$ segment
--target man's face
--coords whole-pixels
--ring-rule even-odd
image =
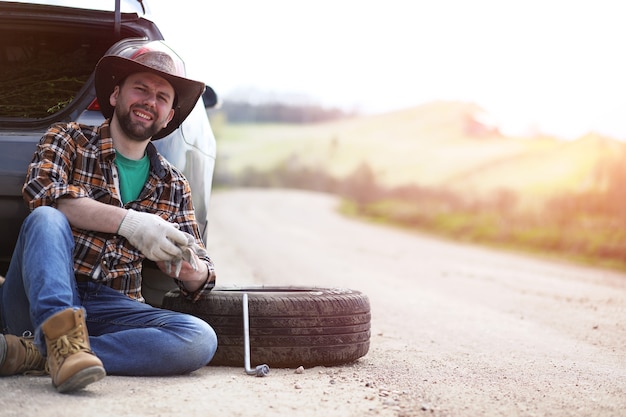
[[[115,107],[114,115],[118,120],[120,126],[129,138],[138,141],[144,141],[152,137],[167,125],[174,115],[173,105],[175,94],[173,87],[163,78],[151,73],[136,73],[127,77],[121,85],[116,86],[110,98],[111,105]]]

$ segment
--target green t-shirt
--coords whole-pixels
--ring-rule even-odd
[[[117,152],[115,160],[119,176],[120,191],[123,204],[126,204],[127,202],[136,200],[139,196],[149,176],[150,162],[148,156],[146,155],[139,160],[132,160],[124,157],[121,153]]]

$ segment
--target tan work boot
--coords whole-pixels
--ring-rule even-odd
[[[52,316],[42,324],[42,330],[44,334],[47,348],[48,365],[53,384],[59,392],[66,392],[80,389],[103,378],[106,374],[102,363],[91,350],[84,315],[83,310],[68,308]]]
[[[18,337],[18,336],[8,334],[6,335],[0,335],[0,376],[7,376],[27,373],[38,374],[44,374],[46,361],[34,344],[31,338]]]

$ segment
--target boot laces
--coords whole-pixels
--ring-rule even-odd
[[[69,333],[63,335],[54,341],[51,347],[52,349],[52,354],[56,357],[60,357],[65,358],[71,355],[82,351],[91,353],[91,350],[85,345],[83,332],[81,327],[79,326],[70,331]]]
[[[21,342],[24,347],[26,351],[25,360],[20,370],[22,372],[26,375],[43,375],[47,374],[47,363],[44,357],[40,353],[30,338],[22,338]]]

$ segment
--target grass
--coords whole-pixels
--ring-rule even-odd
[[[537,222],[531,219],[507,219],[495,211],[484,211],[480,213],[470,213],[446,210],[442,211],[434,210],[434,206],[424,208],[402,201],[379,201],[361,208],[354,201],[344,200],[339,209],[345,215],[418,232],[434,234],[451,240],[477,244],[503,249],[528,252],[538,255],[567,260],[588,265],[626,271],[626,232],[625,228],[598,227],[591,232],[575,220],[566,225],[547,222]]]
[[[498,134],[484,135],[473,135],[467,132],[466,119],[478,111],[474,106],[461,103],[437,103],[432,105],[388,114],[312,125],[222,125],[217,132],[219,154],[227,160],[229,171],[240,172],[247,167],[265,169],[287,160],[311,167],[323,166],[329,174],[342,178],[348,175],[364,162],[371,166],[381,184],[391,186],[412,183],[483,193],[488,193],[498,189],[508,189],[520,195],[532,198],[548,196],[556,190],[567,191],[579,190],[594,186],[595,166],[600,159],[613,157],[623,149],[623,144],[593,135],[569,143],[550,137],[541,136],[532,138],[504,137]]]
[[[593,134],[568,142],[545,136],[527,137],[506,137],[493,130],[479,133],[468,128],[471,118],[481,110],[472,104],[441,102],[389,114],[311,125],[221,125],[216,130],[218,145],[217,178],[245,178],[256,185],[287,186],[334,192],[350,200],[341,210],[378,222],[433,233],[453,239],[559,256],[594,264],[626,268],[626,227],[617,210],[606,213],[612,202],[602,202],[605,213],[590,214],[586,196],[601,195],[613,185],[615,198],[622,198],[614,178],[624,175],[618,167],[626,165],[626,144]],[[556,207],[552,202],[559,195],[565,202]]]

